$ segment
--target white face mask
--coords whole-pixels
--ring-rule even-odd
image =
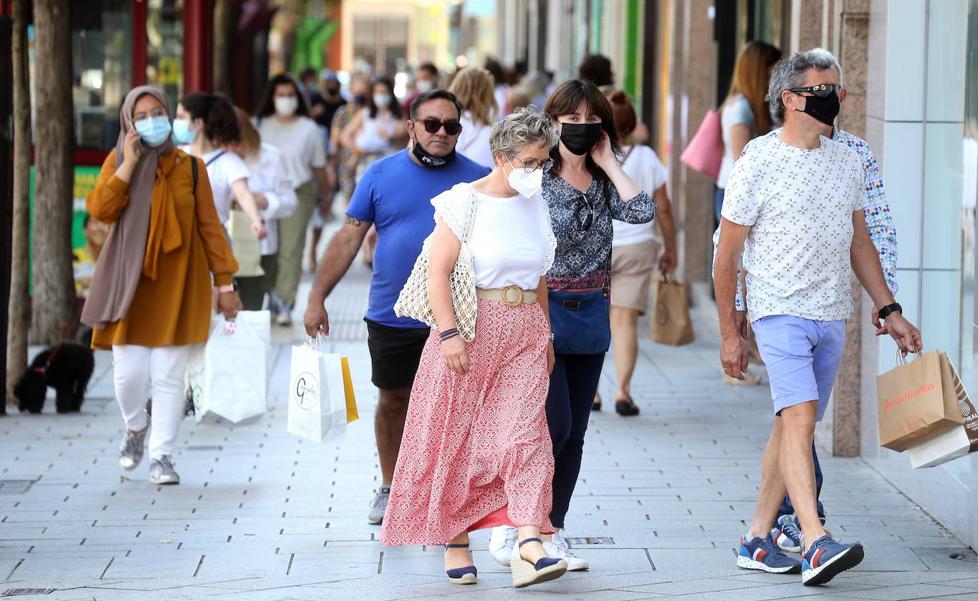
[[[373,94],[373,100],[375,105],[380,108],[387,108],[391,101],[391,96],[387,94]]]
[[[418,80],[415,85],[416,89],[419,93],[425,93],[430,91],[433,89],[433,85],[431,81],[427,80]]]
[[[298,99],[294,96],[276,96],[274,99],[274,105],[277,113],[284,116],[292,116],[296,111],[298,107]]]
[[[510,187],[517,191],[523,197],[530,198],[540,191],[542,187],[542,183],[543,169],[538,169],[530,173],[526,173],[522,168],[516,168],[510,160],[510,165],[514,167],[507,176],[507,180]]]

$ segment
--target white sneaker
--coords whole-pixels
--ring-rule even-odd
[[[552,541],[544,541],[544,548],[549,557],[560,558],[565,560],[568,566],[568,571],[579,571],[588,570],[589,566],[588,561],[577,556],[571,551],[566,540],[561,534],[561,530],[557,530],[554,535]]]
[[[510,567],[512,553],[517,541],[517,528],[509,526],[497,526],[492,529],[491,537],[489,543],[489,550],[495,561],[501,565],[506,567]]]

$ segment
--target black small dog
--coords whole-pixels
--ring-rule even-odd
[[[56,389],[56,408],[58,413],[78,412],[83,401],[87,386],[94,370],[94,355],[91,349],[81,345],[72,343],[64,343],[45,350],[36,356],[27,370],[17,382],[14,388],[14,395],[18,399],[20,412],[40,413],[44,404],[47,386]]]

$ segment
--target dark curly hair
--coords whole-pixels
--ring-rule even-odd
[[[237,143],[240,139],[240,128],[233,105],[228,97],[222,94],[212,94],[200,92],[194,92],[185,96],[180,103],[193,119],[201,119],[204,125],[203,130],[204,136],[213,143],[220,146]]]
[[[578,78],[591,81],[599,87],[614,84],[611,60],[601,54],[592,54],[584,57],[579,66]]]
[[[287,74],[282,73],[272,77],[269,81],[265,89],[263,97],[256,112],[257,117],[262,118],[270,116],[275,113],[274,99],[275,90],[278,85],[286,84],[291,85],[297,98],[298,105],[294,115],[301,116],[308,116],[308,101],[302,88],[294,78]]]

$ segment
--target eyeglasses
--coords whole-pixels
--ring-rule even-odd
[[[458,119],[453,119],[442,121],[433,117],[429,117],[422,121],[425,131],[431,134],[436,134],[443,127],[447,135],[454,136],[461,132],[462,126]]]
[[[163,107],[158,107],[151,110],[149,114],[143,112],[135,113],[133,117],[133,122],[137,122],[149,118],[154,118],[168,115]]]
[[[792,88],[787,91],[789,91],[797,94],[806,93],[810,93],[820,98],[825,98],[834,93],[839,94],[843,87],[839,84],[819,84],[810,87]]]
[[[579,200],[576,210],[576,214],[578,225],[578,229],[581,231],[588,231],[593,224],[595,213],[593,205],[585,193],[581,193],[581,197]],[[587,212],[583,212],[586,207]]]
[[[549,171],[553,166],[553,162],[550,158],[542,161],[534,159],[525,160],[519,157],[515,156],[511,158],[520,164],[523,171],[529,174],[533,173],[538,170]]]

